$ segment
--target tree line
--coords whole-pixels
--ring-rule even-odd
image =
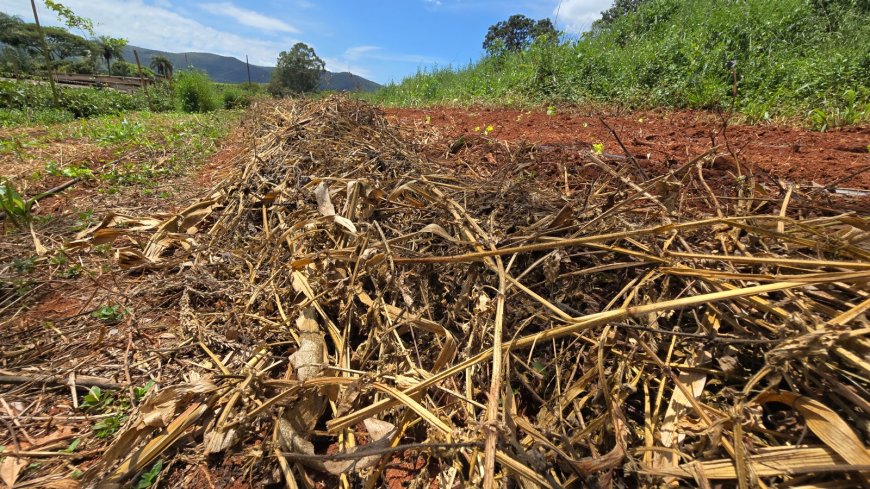
[[[53,71],[61,73],[90,74],[109,74],[119,76],[138,76],[138,69],[135,64],[126,61],[123,57],[123,51],[127,43],[126,39],[107,36],[94,36],[90,38],[76,34],[62,27],[43,26],[42,30],[49,50]],[[39,74],[46,69],[46,63],[38,30],[35,23],[25,21],[19,17],[0,12],[0,72],[15,76],[23,76]],[[149,77],[171,77],[173,72],[172,63],[162,55],[151,58],[150,67],[143,67],[144,74]]]

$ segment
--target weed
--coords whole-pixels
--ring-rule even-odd
[[[32,257],[21,259],[13,256],[12,262],[12,266],[15,271],[20,274],[27,274],[32,273],[35,268],[35,259],[36,258]]]
[[[604,144],[600,143],[596,143],[592,145],[592,152],[597,155],[602,155],[604,151]]]
[[[74,264],[61,271],[59,275],[63,278],[72,279],[80,277],[82,272],[82,268],[80,265]]]
[[[75,452],[79,445],[80,445],[81,439],[77,438],[70,443],[70,445],[66,448],[59,451],[62,453],[71,453]]]
[[[147,489],[156,484],[163,467],[163,460],[158,460],[150,469],[142,474],[134,489]]]
[[[51,256],[49,260],[49,264],[56,266],[66,265],[69,261],[69,260],[66,254],[63,250],[61,250]]]
[[[129,308],[125,308],[120,305],[104,305],[91,313],[91,316],[107,324],[117,324],[126,316],[132,312]]]
[[[96,437],[99,439],[109,438],[117,432],[121,427],[125,418],[125,416],[121,413],[117,413],[109,417],[104,418],[95,423],[92,427]]]
[[[88,228],[96,222],[94,218],[94,214],[92,210],[86,210],[88,211],[79,212],[76,220],[72,228],[73,231],[78,232]]]
[[[25,201],[12,182],[4,178],[0,177],[0,210],[2,210],[13,225],[20,228],[24,227],[31,221],[31,204]]]
[[[99,386],[92,386],[82,400],[80,407],[84,409],[92,409],[97,411],[101,411],[106,409],[114,402],[114,398],[110,392],[104,392]]]
[[[198,71],[183,71],[178,74],[175,81],[175,90],[180,109],[186,112],[208,112],[217,109],[219,104],[213,85],[206,74]]]
[[[156,383],[152,380],[149,380],[144,386],[140,387],[136,387],[133,389],[134,397],[134,402],[137,403],[150,391],[150,389],[154,387]]]
[[[93,172],[89,168],[82,166],[77,166],[59,167],[57,163],[53,162],[48,162],[45,167],[46,173],[53,176],[59,176],[71,178],[89,179],[93,177]]]

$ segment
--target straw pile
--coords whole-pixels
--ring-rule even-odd
[[[855,487],[868,482],[870,419],[868,318],[870,263],[868,219],[847,214],[799,219],[788,218],[788,200],[755,199],[752,178],[740,170],[727,200],[707,186],[703,174],[718,154],[716,148],[665,175],[644,180],[630,163],[587,155],[582,180],[570,190],[537,187],[510,172],[523,161],[520,154],[493,178],[475,179],[426,161],[375,108],[342,97],[317,101],[292,101],[258,107],[248,117],[251,147],[236,171],[207,197],[163,222],[111,216],[72,244],[79,246],[128,240],[117,259],[147,280],[134,293],[158,298],[180,311],[179,342],[190,347],[162,372],[163,383],[142,404],[84,480],[91,484],[126,484],[160,458],[174,457],[178,480],[193,476],[198,463],[218,464],[234,455],[241,480],[298,487],[402,487],[594,487],[725,486]]]

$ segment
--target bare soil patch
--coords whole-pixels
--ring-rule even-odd
[[[605,121],[613,128],[629,151],[645,168],[659,172],[682,163],[715,145],[730,145],[744,164],[778,178],[802,184],[817,183],[823,185],[834,183],[843,187],[870,189],[870,171],[853,176],[857,171],[870,166],[870,127],[853,127],[822,132],[771,125],[731,125],[723,132],[721,119],[713,114],[688,111],[673,112],[650,111],[623,115],[606,116]],[[561,156],[569,161],[578,159],[573,153],[590,150],[594,144],[603,144],[605,153],[624,155],[622,150],[607,128],[598,117],[569,112],[550,115],[541,110],[527,111],[479,108],[470,110],[436,108],[432,109],[386,109],[387,118],[430,134],[435,138],[451,141],[463,135],[479,134],[489,126],[493,128],[487,137],[510,143],[523,142],[555,150],[554,158]]]

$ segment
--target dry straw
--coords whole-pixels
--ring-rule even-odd
[[[789,205],[813,206],[796,193],[783,200],[753,199],[758,186],[743,167],[731,183],[711,185],[704,178],[716,149],[651,180],[638,179],[633,167],[588,155],[572,194],[526,181],[511,172],[523,155],[507,154],[503,170],[479,177],[427,161],[403,133],[388,124],[375,107],[335,96],[321,101],[290,101],[260,106],[248,116],[251,147],[233,174],[201,201],[166,221],[114,217],[83,233],[73,245],[86,246],[129,236],[131,245],[117,254],[122,264],[147,278],[147,293],[169,298],[179,311],[188,372],[147,400],[84,480],[126,482],[157,460],[187,452],[180,465],[243,453],[251,461],[246,476],[265,482],[279,477],[287,487],[309,487],[317,481],[351,487],[385,486],[388,466],[398,460],[425,460],[426,470],[406,476],[420,486],[437,479],[439,487],[503,486],[538,487],[732,486],[853,487],[867,484],[870,382],[868,220],[862,216],[790,212]]]

